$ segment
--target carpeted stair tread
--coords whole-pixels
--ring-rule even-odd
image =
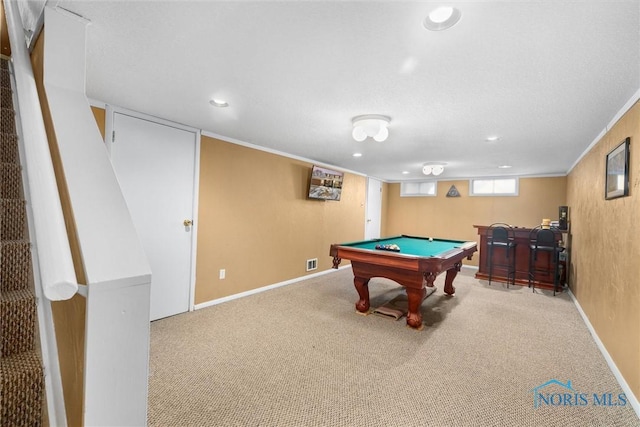
[[[3,163],[0,165],[2,181],[0,183],[0,198],[5,199],[22,199],[22,178],[21,173],[22,169],[19,164],[11,163]]]
[[[40,358],[33,352],[28,352],[0,359],[0,406],[1,410],[0,421],[0,427],[38,427],[42,425],[42,399],[44,387],[44,375]]]
[[[25,208],[26,204],[25,200],[15,199],[0,199],[0,213],[1,217],[0,226],[0,238],[2,241],[13,240],[19,240],[25,237],[26,212]]]
[[[31,290],[25,289],[20,290],[3,292],[0,295],[0,324],[2,327],[2,332],[0,352],[0,357],[7,357],[26,352],[35,351],[36,305],[36,301],[35,296]]]
[[[3,67],[1,68],[0,69],[0,87],[6,87],[10,88],[11,87],[10,78],[10,73],[8,69]],[[6,61],[2,61],[4,66],[5,62]]]
[[[13,105],[12,92],[10,88],[2,87],[0,87],[0,107],[4,108],[13,109]]]
[[[18,143],[18,137],[14,134],[0,133],[0,163],[19,163],[18,148],[17,141]]]
[[[13,103],[9,62],[0,58],[0,257],[2,264],[0,271],[0,427],[38,427],[43,424],[44,378],[42,362],[36,350],[37,344],[37,312],[36,299],[33,291],[31,251],[31,243],[24,239],[28,234],[22,184],[22,172],[19,156],[16,117]]]
[[[19,240],[15,241],[0,241],[0,248],[2,263],[2,269],[0,275],[0,291],[5,292],[29,288],[29,276],[31,269],[31,261],[30,242],[26,240]]]
[[[13,134],[16,132],[15,117],[15,111],[11,108],[7,108],[3,105],[0,109],[0,129],[5,133]]]

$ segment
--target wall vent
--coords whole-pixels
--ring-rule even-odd
[[[315,259],[308,259],[306,262],[306,271],[311,271],[317,269],[317,258],[313,258]]]

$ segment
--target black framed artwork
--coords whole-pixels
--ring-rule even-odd
[[[605,199],[609,200],[620,197],[628,196],[629,192],[629,153],[630,139],[628,136],[625,140],[607,154],[606,159],[605,194]]]

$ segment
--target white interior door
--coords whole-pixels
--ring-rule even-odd
[[[367,197],[366,206],[365,239],[369,239],[380,238],[381,226],[382,191],[382,185],[381,181],[371,178],[367,178]]]
[[[112,162],[123,193],[152,270],[150,321],[188,311],[191,303],[193,226],[185,226],[185,221],[194,221],[194,198],[197,133],[125,114],[115,111],[112,117],[112,128],[114,132],[110,146]]]

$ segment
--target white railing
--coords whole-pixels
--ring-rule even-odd
[[[37,313],[41,354],[45,371],[44,382],[49,425],[62,427],[67,425],[67,421],[52,310],[50,300],[68,299],[76,293],[77,286],[59,198],[43,121],[39,99],[37,95],[33,73],[26,47],[26,41],[23,37],[22,23],[17,6],[13,1],[9,0],[4,2],[4,7],[12,50],[14,85],[15,110],[20,120],[20,125],[16,129],[21,137],[20,153],[28,178],[24,184],[26,201],[28,205],[27,214],[32,232],[32,259],[35,294],[39,301],[37,305]]]
[[[23,161],[26,165],[30,223],[34,230],[34,279],[42,278],[43,286],[36,285],[36,295],[45,294],[38,305],[41,336],[54,331],[49,299],[67,299],[77,292],[86,298],[84,325],[68,325],[84,329],[84,358],[78,361],[77,371],[64,377],[65,384],[76,385],[81,374],[83,395],[73,397],[83,401],[81,417],[84,425],[145,425],[147,418],[149,327],[151,272],[106,150],[84,92],[86,31],[88,21],[60,9],[45,7],[44,88],[66,186],[66,201],[71,208],[86,285],[77,285],[71,257],[33,73],[21,31],[20,17],[13,0],[4,0],[11,38],[18,108],[23,122]],[[62,388],[47,387],[47,404],[55,400],[59,415],[48,416],[52,425],[66,426]],[[55,337],[52,333],[50,344],[44,343],[51,358],[49,365],[45,361],[45,385],[53,377],[59,378]]]
[[[53,166],[33,72],[22,29],[22,23],[16,3],[9,0],[4,2],[11,46],[17,98],[22,126],[22,134],[25,157],[24,161],[29,184],[31,208],[33,215],[33,229],[37,249],[42,286],[45,297],[52,301],[69,299],[78,291],[78,287]]]

